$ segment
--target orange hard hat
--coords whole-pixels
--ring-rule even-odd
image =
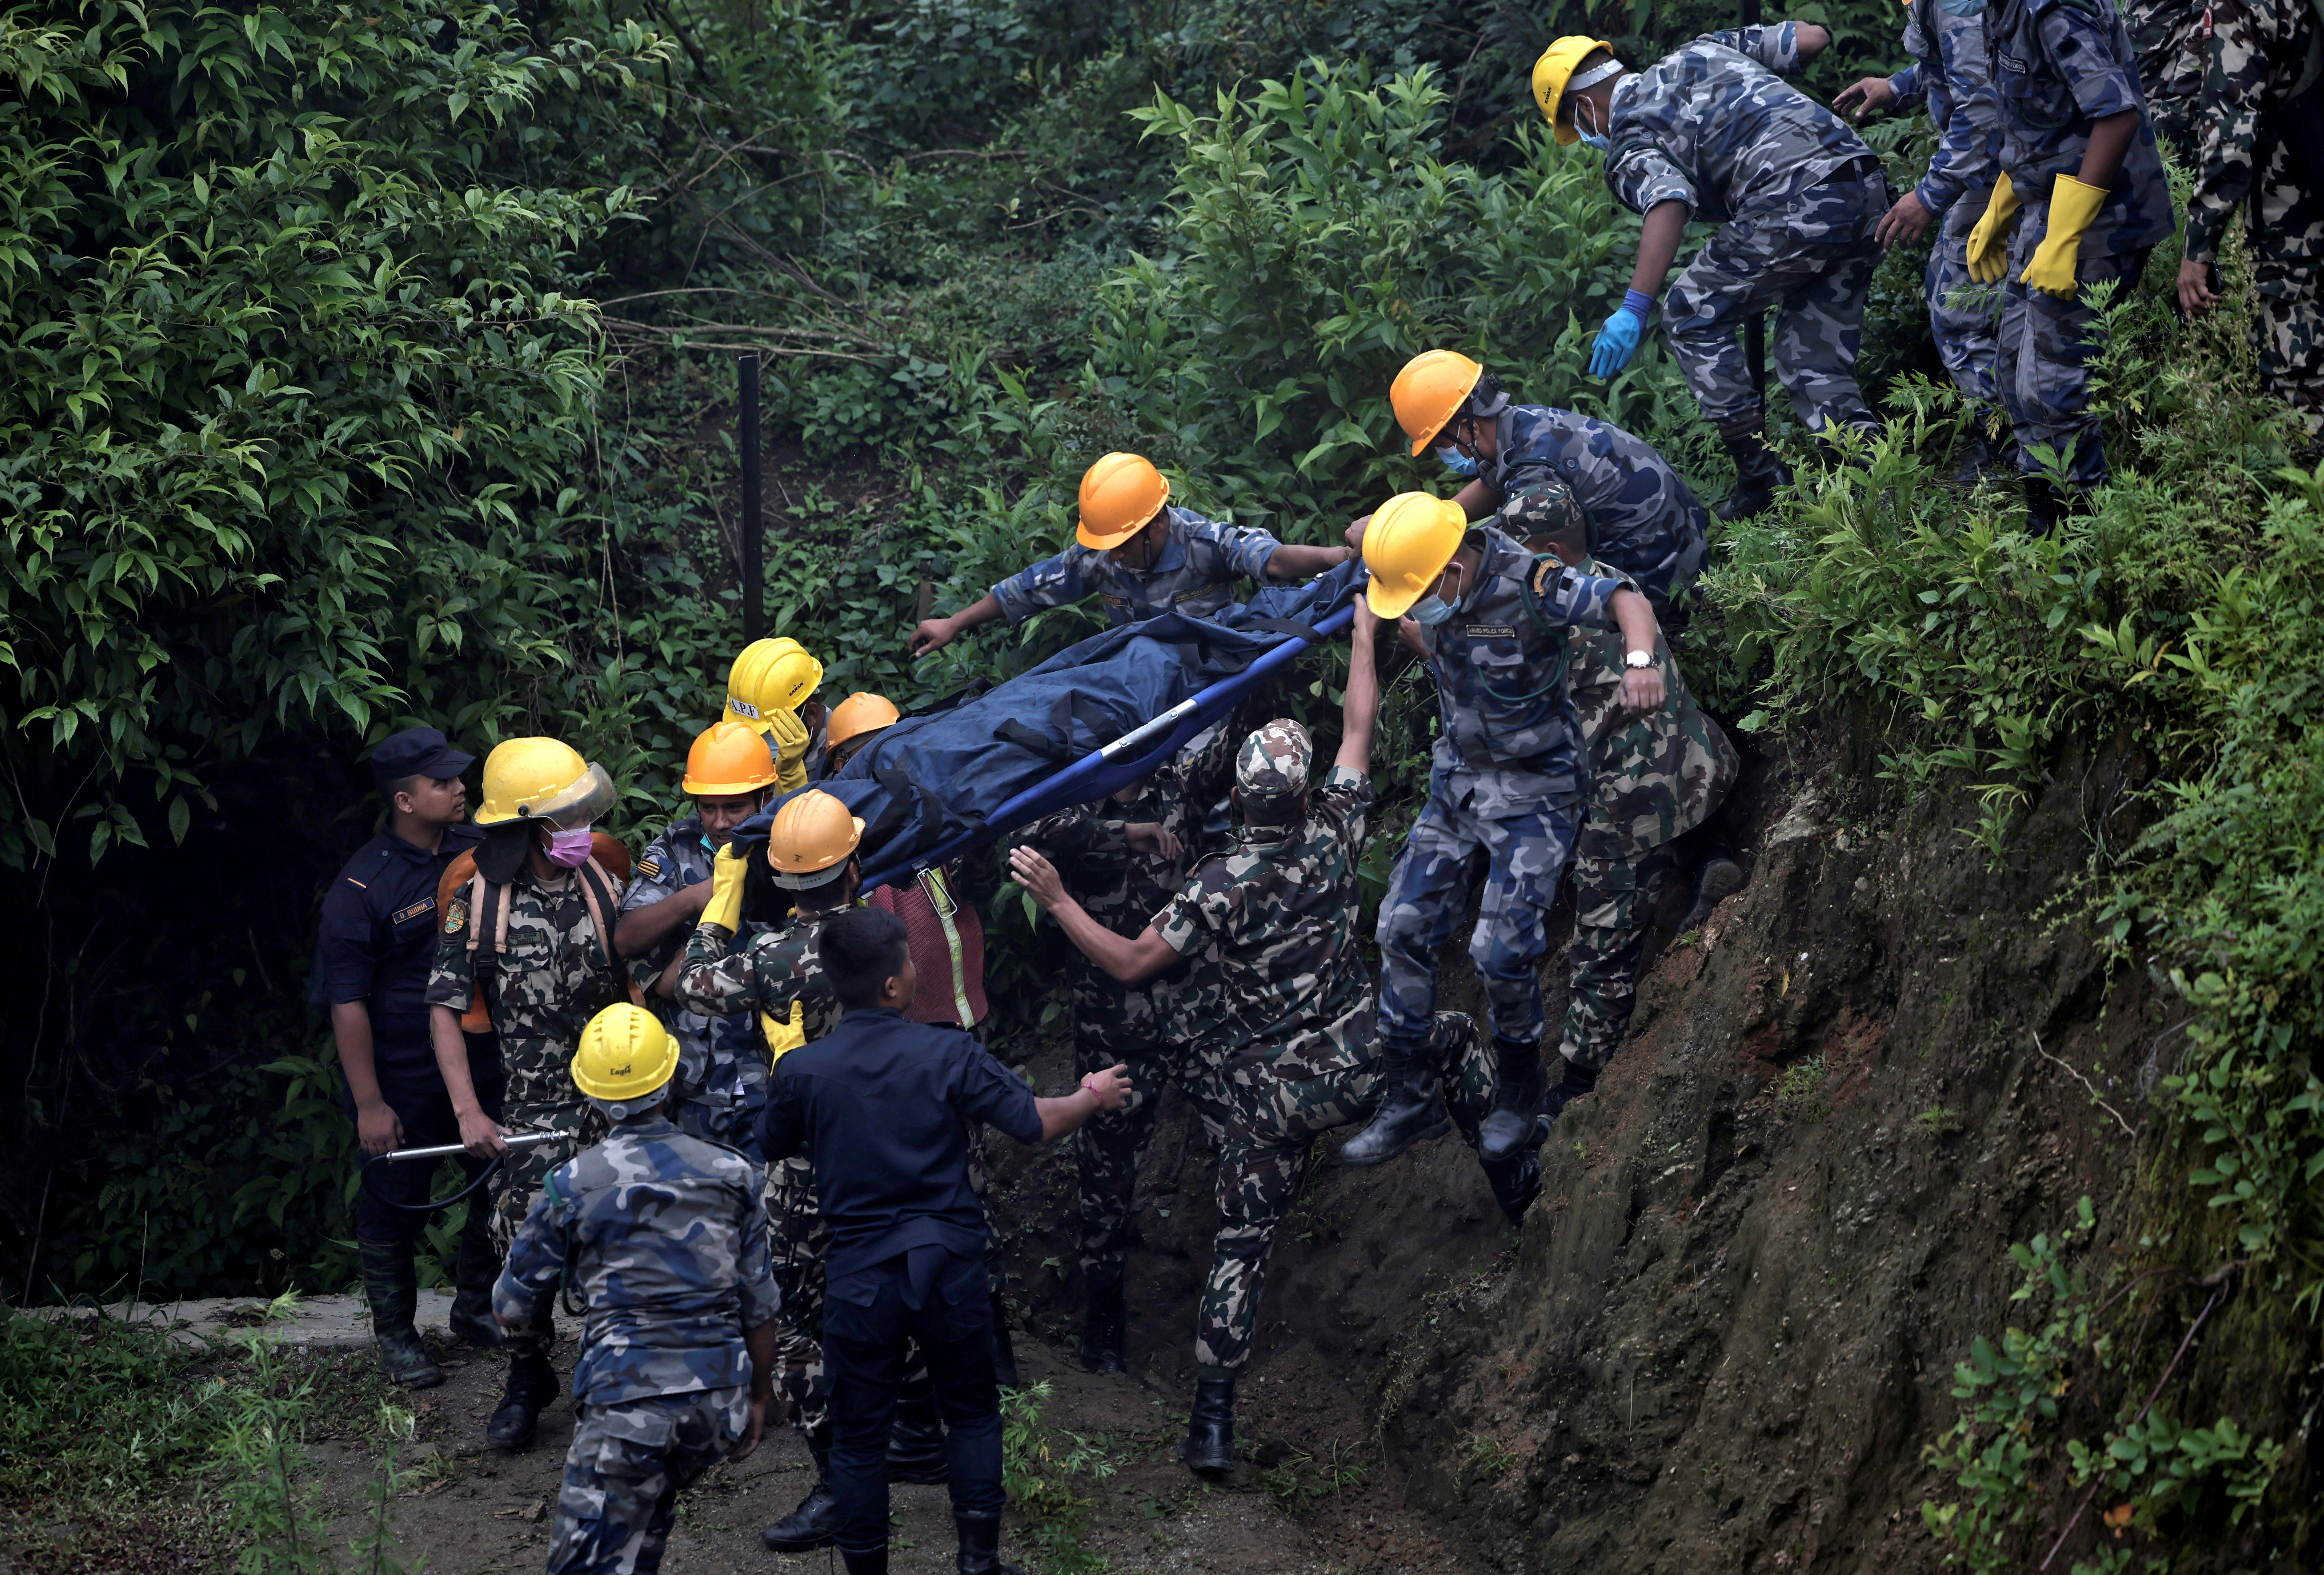
[[[1156,517],[1171,495],[1168,483],[1148,459],[1134,454],[1109,453],[1087,468],[1079,488],[1079,520],[1075,539],[1084,547],[1102,550],[1121,546]]]
[[[752,726],[740,720],[724,719],[698,733],[689,750],[682,791],[694,796],[724,796],[752,793],[774,784],[779,777],[777,764],[765,741]]]
[[[793,890],[823,885],[826,873],[847,861],[859,845],[864,824],[838,797],[813,788],[792,796],[777,811],[771,823],[766,857],[777,885]]]
[[[854,692],[833,709],[826,721],[825,734],[826,747],[837,746],[858,736],[882,729],[899,722],[900,714],[897,707],[885,696],[866,692]]]
[[[1456,351],[1438,349],[1425,352],[1406,363],[1391,384],[1390,401],[1400,427],[1413,439],[1411,452],[1416,457],[1427,450],[1445,425],[1458,413],[1483,374],[1482,365]]]

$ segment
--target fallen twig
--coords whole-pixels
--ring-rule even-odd
[[[2050,1053],[2043,1045],[2036,1032],[2032,1036],[2037,1053],[2063,1069],[2085,1088],[2093,1102],[2111,1115],[2133,1141],[2136,1140],[2139,1132],[2114,1107],[2099,1096],[2089,1080],[2068,1062]]]

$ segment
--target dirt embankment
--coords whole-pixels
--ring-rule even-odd
[[[1572,1108],[1545,1152],[1547,1190],[1520,1234],[1504,1230],[1470,1155],[1448,1138],[1375,1173],[1317,1164],[1277,1249],[1240,1417],[1259,1468],[1345,1451],[1367,1472],[1366,1497],[1414,1523],[1393,1542],[1348,1517],[1321,1540],[1352,1569],[1440,1568],[1443,1552],[1477,1570],[1923,1570],[1939,1563],[1916,1507],[1934,1483],[1921,1451],[1952,1419],[1951,1371],[1975,1333],[1999,1331],[2017,1278],[2007,1244],[2064,1222],[2084,1193],[2104,1209],[2128,1170],[2130,1139],[2076,1073],[2136,1123],[2142,1093],[2177,1055],[2176,1018],[2135,970],[2109,975],[2084,930],[2044,912],[2084,866],[2092,819],[2113,810],[2137,766],[2113,752],[2062,764],[1994,865],[1961,832],[1977,815],[1970,797],[1903,793],[1868,761],[1753,762],[1732,815],[1754,878],[1697,937],[1660,936],[1630,1040],[1592,1098]],[[1181,1415],[1191,1384],[1193,1319],[1215,1213],[1201,1138],[1180,1106],[1167,1115],[1141,1184],[1131,1299],[1134,1372]],[[1071,1159],[1052,1152],[1003,1168],[1018,1294],[1037,1325],[1064,1337],[1079,1314],[1070,1233]],[[1464,981],[1451,1004],[1478,1004]]]

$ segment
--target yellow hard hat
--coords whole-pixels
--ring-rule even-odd
[[[1457,503],[1420,492],[1397,494],[1373,512],[1362,541],[1363,557],[1370,576],[1365,594],[1374,613],[1384,619],[1398,619],[1425,594],[1458,551],[1469,527],[1463,511]]]
[[[788,889],[803,889],[822,885],[827,873],[846,861],[859,846],[864,824],[839,798],[819,790],[808,790],[787,799],[773,816],[766,854],[776,884]]]
[[[601,766],[585,760],[579,753],[560,741],[541,736],[508,740],[495,746],[486,759],[484,773],[484,803],[474,820],[480,825],[500,824],[521,817],[554,819],[576,824],[594,821],[612,809],[615,799],[612,782]]]
[[[1411,452],[1416,457],[1423,454],[1462,407],[1484,373],[1481,364],[1457,352],[1439,349],[1424,352],[1406,364],[1393,382],[1389,398],[1400,427],[1413,440]]]
[[[826,722],[826,747],[836,746],[858,736],[892,725],[899,720],[899,709],[883,695],[856,691],[833,709]]]
[[[678,1062],[678,1045],[652,1012],[625,1001],[606,1008],[591,1019],[580,1035],[570,1069],[576,1087],[593,1099],[617,1103],[639,1100],[661,1089],[673,1076]]]
[[[717,722],[696,736],[689,750],[682,791],[696,796],[724,796],[748,794],[774,784],[778,777],[777,763],[760,733],[745,722],[729,718]]]
[[[812,695],[820,682],[823,666],[795,640],[787,637],[754,641],[737,656],[729,670],[726,714],[748,723],[762,734],[768,731],[770,715],[777,710],[795,710]]]
[[[1171,495],[1168,483],[1149,461],[1135,454],[1109,453],[1087,468],[1079,488],[1079,520],[1075,538],[1083,546],[1095,549],[1109,549],[1124,544],[1157,515]]]
[[[1538,59],[1530,76],[1535,100],[1552,124],[1554,140],[1563,146],[1578,143],[1579,134],[1569,123],[1560,123],[1558,109],[1572,72],[1591,53],[1601,49],[1611,52],[1611,43],[1582,35],[1569,35],[1554,41]]]

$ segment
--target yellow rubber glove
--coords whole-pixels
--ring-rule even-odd
[[[701,915],[700,924],[720,926],[732,934],[738,932],[748,860],[737,854],[731,843],[718,850],[714,864],[712,894]]]
[[[2045,235],[2020,278],[2020,281],[2058,296],[2071,297],[2079,288],[2076,275],[2080,239],[2090,226],[2108,195],[2107,189],[2085,184],[2070,175],[2060,174],[2053,182]]]
[[[1973,228],[1967,245],[1967,266],[1972,279],[1979,283],[1998,283],[2006,273],[2007,236],[2021,202],[2007,175],[1999,176],[1984,215]]]
[[[770,729],[767,736],[778,769],[778,791],[788,794],[808,784],[803,760],[810,743],[809,732],[795,712],[778,708],[767,714]]]
[[[763,1012],[759,1014],[759,1019],[770,1050],[770,1064],[792,1050],[802,1047],[807,1042],[804,1027],[803,1002],[794,1000],[788,1019],[778,1019]]]

